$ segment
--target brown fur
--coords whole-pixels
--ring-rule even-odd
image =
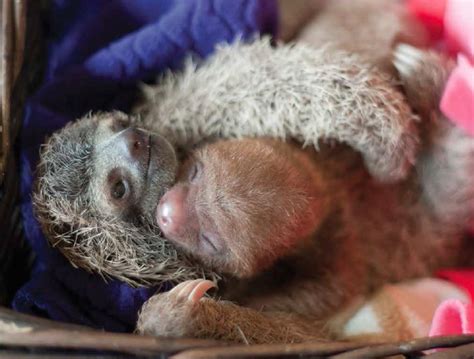
[[[438,114],[425,146],[425,150],[410,178],[398,184],[379,184],[367,173],[360,158],[347,148],[323,149],[317,154],[279,141],[259,140],[225,141],[206,146],[195,153],[192,160],[203,163],[199,181],[189,181],[185,175],[176,186],[189,186],[188,209],[194,207],[200,216],[198,231],[208,231],[206,216],[218,223],[229,222],[228,226],[217,228],[216,239],[225,243],[216,252],[199,249],[200,241],[192,229],[170,238],[178,245],[200,260],[206,267],[217,268],[226,276],[218,296],[241,306],[215,299],[190,300],[175,291],[157,295],[144,306],[138,324],[138,332],[168,336],[173,335],[223,339],[254,343],[288,341],[292,342],[339,334],[330,318],[349,305],[353,298],[372,293],[383,284],[428,275],[438,268],[460,264],[466,247],[462,247],[463,229],[473,214],[474,195],[469,181],[474,165],[474,140],[453,129]],[[412,50],[419,55],[419,60],[403,48],[396,55],[404,55],[407,72],[401,74],[408,94],[436,86],[429,104],[434,108],[447,75],[445,66],[449,66],[436,55]],[[452,145],[455,136],[460,144],[455,153],[448,150],[443,140],[448,136]],[[445,180],[445,187],[436,192],[430,191],[431,186]],[[238,216],[234,217],[222,209],[223,204]],[[461,185],[455,188],[449,187],[449,180]],[[412,105],[417,108],[417,97],[411,97]],[[300,216],[308,216],[308,221],[302,220]],[[292,196],[295,190],[302,196]],[[200,288],[197,282],[190,287]],[[436,155],[443,148],[443,156]]]
[[[251,277],[257,272],[274,264],[275,260],[286,254],[288,250],[294,248],[301,237],[308,237],[327,214],[329,201],[326,197],[330,193],[323,184],[319,168],[312,171],[303,169],[315,168],[304,152],[277,140],[254,140],[219,141],[214,144],[206,145],[193,153],[192,158],[183,166],[189,168],[193,162],[203,165],[196,178],[190,181],[186,169],[178,179],[178,183],[162,198],[162,202],[176,191],[185,191],[186,197],[183,207],[187,213],[186,222],[178,227],[178,236],[190,254],[198,257],[202,254],[209,257],[205,267],[213,267],[218,272],[231,274],[241,277]],[[226,244],[216,256],[214,251],[210,252],[199,246],[200,242],[196,238],[199,231],[198,227],[205,228],[207,233],[214,233]],[[235,258],[232,262],[229,257]]]

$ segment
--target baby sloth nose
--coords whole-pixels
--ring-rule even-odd
[[[131,157],[136,160],[141,161],[147,161],[149,153],[149,134],[144,131],[140,129],[130,127],[122,133],[123,138],[126,142],[128,151]]]
[[[175,186],[166,193],[159,202],[156,215],[157,222],[164,235],[170,239],[177,239],[180,237],[180,233],[186,224],[187,220],[185,204],[187,193],[187,189],[183,186]]]

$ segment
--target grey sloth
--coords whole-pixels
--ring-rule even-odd
[[[71,124],[53,135],[43,148],[34,199],[37,216],[49,241],[66,255],[74,265],[120,279],[135,285],[146,285],[166,280],[176,282],[205,275],[215,278],[219,274],[196,265],[195,261],[162,237],[156,221],[156,208],[163,194],[174,182],[178,166],[175,149],[187,149],[206,139],[253,137],[291,138],[307,145],[318,146],[320,141],[333,140],[347,144],[361,154],[369,171],[381,181],[393,181],[404,177],[414,161],[418,143],[414,114],[400,91],[388,75],[362,60],[356,55],[324,47],[317,50],[302,44],[271,46],[267,38],[248,44],[239,43],[220,47],[214,55],[198,68],[190,62],[179,75],[168,75],[156,86],[146,90],[148,98],[139,108],[143,116],[131,116],[116,112],[90,115]]]

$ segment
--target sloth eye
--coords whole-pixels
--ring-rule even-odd
[[[199,177],[201,170],[201,164],[197,162],[194,162],[189,171],[188,178],[191,182],[195,180]]]
[[[115,182],[112,187],[111,194],[114,199],[120,199],[124,198],[127,193],[128,189],[128,185],[125,181],[121,180]]]
[[[204,233],[200,233],[199,235],[199,239],[204,246],[205,246],[212,251],[217,252],[218,250],[215,244],[215,238],[209,235]]]

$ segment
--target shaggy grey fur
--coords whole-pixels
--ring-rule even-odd
[[[94,138],[98,123],[108,117],[120,118],[132,125],[137,123],[137,119],[118,112],[89,115],[79,121],[70,124],[52,136],[42,150],[41,160],[38,166],[36,187],[33,198],[36,213],[51,244],[58,247],[70,260],[73,265],[97,272],[105,276],[112,276],[134,285],[144,285],[155,284],[166,280],[176,282],[185,279],[204,276],[199,267],[177,252],[173,246],[161,236],[160,231],[149,218],[143,218],[138,225],[125,224],[117,217],[105,214],[97,208],[92,191],[91,181],[94,168]]]
[[[381,180],[392,181],[403,178],[414,161],[417,145],[417,135],[414,124],[415,116],[390,77],[364,61],[356,55],[326,46],[316,49],[303,44],[284,45],[272,47],[267,37],[249,44],[238,43],[219,47],[215,55],[199,67],[190,61],[183,72],[177,75],[169,74],[156,87],[148,88],[145,92],[147,98],[146,105],[139,109],[145,113],[144,120],[147,126],[162,134],[177,146],[188,146],[210,137],[229,138],[269,136],[282,139],[293,138],[307,145],[318,146],[319,140],[334,140],[348,144],[363,154],[367,167],[372,174]]]

